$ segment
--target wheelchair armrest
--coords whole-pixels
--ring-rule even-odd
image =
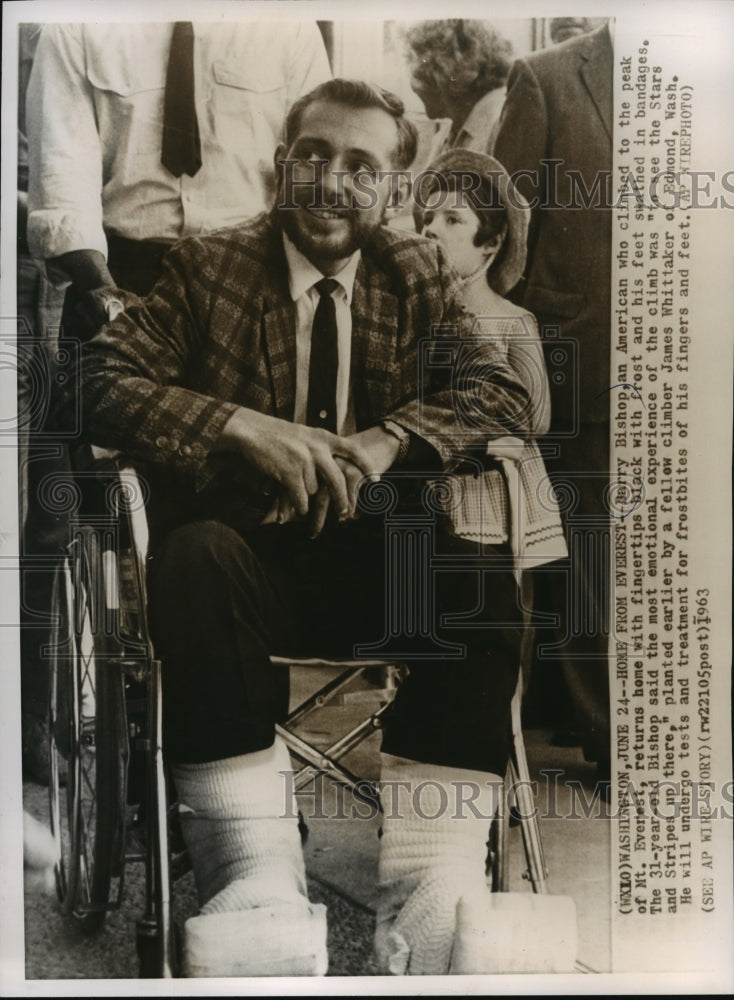
[[[107,487],[107,503],[114,503],[118,516],[126,519],[129,537],[142,571],[148,551],[149,537],[146,508],[149,492],[147,484],[138,473],[134,462],[122,451],[84,444],[73,451],[72,461],[74,472],[86,476],[97,476]]]

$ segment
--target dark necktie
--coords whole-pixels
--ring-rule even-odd
[[[307,411],[307,422],[309,426],[320,427],[335,433],[337,428],[336,417],[336,388],[338,364],[338,352],[336,311],[332,293],[340,285],[335,279],[325,278],[314,285],[320,296],[314,316],[311,341]]]
[[[179,177],[185,173],[193,177],[202,166],[200,137],[195,104],[194,69],[194,35],[192,22],[177,22],[174,26],[169,57],[164,98],[164,114],[161,162],[174,176]]]

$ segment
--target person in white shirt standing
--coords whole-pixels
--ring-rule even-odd
[[[323,41],[315,22],[259,22],[203,23],[51,24],[44,27],[29,84],[27,107],[29,138],[29,200],[28,239],[32,256],[59,264],[73,282],[69,306],[88,292],[104,312],[110,302],[125,301],[119,289],[145,294],[156,281],[164,252],[176,239],[237,223],[269,207],[272,197],[272,158],[286,112],[296,99],[331,76]],[[187,91],[191,91],[191,116],[198,152],[191,163],[164,165],[163,138],[168,99],[185,103]]]

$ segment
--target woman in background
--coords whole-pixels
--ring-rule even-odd
[[[449,119],[451,124],[445,147],[461,147],[491,153],[505,96],[505,86],[513,58],[512,45],[486,22],[475,20],[447,19],[422,22],[410,28],[406,34],[408,60],[411,72],[411,87],[424,104],[426,115],[431,119]]]

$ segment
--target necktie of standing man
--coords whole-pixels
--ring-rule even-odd
[[[336,390],[338,363],[338,352],[336,310],[332,294],[339,284],[335,279],[325,278],[314,284],[320,298],[315,312],[312,329],[307,408],[307,425],[315,427],[319,427],[337,433]]]
[[[185,173],[193,177],[202,166],[200,137],[195,103],[194,58],[194,35],[192,22],[176,22],[173,29],[166,79],[164,99],[164,114],[161,162],[174,176],[179,177]]]

